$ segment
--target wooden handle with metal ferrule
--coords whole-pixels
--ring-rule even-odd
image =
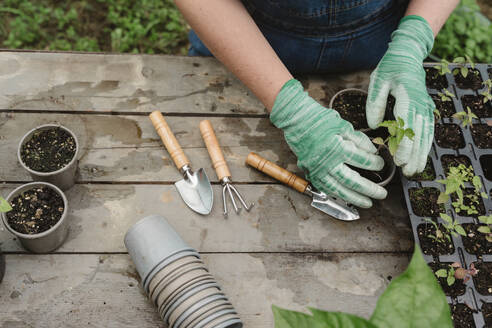
[[[183,166],[191,164],[190,163],[170,128],[164,118],[160,111],[154,111],[148,116],[151,120],[153,125],[160,137],[178,169],[181,169]]]
[[[247,155],[246,163],[251,166],[268,175],[285,184],[302,193],[305,191],[309,183],[309,182],[297,176],[293,173],[263,158],[257,154],[252,152]]]
[[[225,177],[232,177],[228,167],[223,155],[222,151],[212,126],[209,120],[202,120],[199,125],[202,136],[204,140],[214,168],[220,181]]]

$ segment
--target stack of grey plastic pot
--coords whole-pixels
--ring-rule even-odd
[[[125,245],[133,261],[142,280],[142,284],[145,291],[158,310],[166,325],[171,328],[242,328],[242,323],[235,310],[219,286],[202,261],[198,252],[186,244],[172,227],[161,215],[151,215],[141,220],[129,229],[125,236]]]

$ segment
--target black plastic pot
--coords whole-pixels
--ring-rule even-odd
[[[426,224],[425,219],[432,216],[425,217],[417,215],[410,202],[410,190],[414,188],[435,188],[440,191],[444,191],[444,185],[437,182],[437,180],[445,179],[446,173],[442,163],[443,156],[464,156],[468,158],[474,170],[474,174],[481,178],[485,192],[490,195],[492,188],[492,181],[488,179],[484,173],[484,168],[488,171],[489,167],[483,167],[482,163],[490,166],[490,161],[484,161],[483,157],[492,155],[492,149],[479,148],[474,141],[469,127],[463,128],[459,120],[452,118],[441,118],[437,124],[457,124],[462,132],[465,146],[457,149],[446,148],[440,147],[435,140],[429,156],[435,172],[435,179],[428,181],[414,181],[404,176],[399,169],[406,202],[414,236],[415,242],[421,245],[419,237],[418,227]],[[464,246],[463,237],[459,236],[452,236],[452,242],[454,246],[451,254],[432,256],[424,254],[426,262],[448,263],[459,262],[465,268],[469,268],[472,263],[483,262],[492,262],[492,255],[480,255],[469,253]],[[476,310],[473,314],[473,318],[475,327],[485,327],[484,317],[481,311],[483,303],[492,303],[492,295],[481,294],[476,288],[474,280],[470,279],[466,284],[466,292],[462,295],[454,297],[447,296],[449,304],[465,304]],[[457,112],[465,110],[461,102],[462,97],[466,95],[478,96],[486,88],[475,90],[458,88],[455,82],[455,76],[447,73],[446,78],[448,85],[447,89],[457,95],[452,100]],[[463,216],[463,213],[456,213],[449,200],[444,206],[446,213],[455,219],[461,224],[478,223],[477,218],[470,216]],[[488,71],[492,69],[492,65],[478,64],[476,66],[483,81],[488,80]],[[486,215],[492,214],[492,201],[490,197],[486,199],[482,199]],[[473,124],[486,124],[492,117],[486,118],[473,119]],[[442,90],[428,88],[429,95],[435,95]],[[436,64],[425,64],[424,67],[432,67]],[[456,66],[450,65],[451,70]],[[440,218],[436,222],[443,222]],[[437,213],[436,215],[431,217],[439,217]],[[473,187],[469,185],[465,187]]]

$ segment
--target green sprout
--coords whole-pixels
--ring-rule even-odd
[[[467,112],[464,111],[458,112],[452,115],[452,117],[461,121],[462,123],[462,127],[466,127],[467,125],[472,126],[472,123],[473,119],[478,119],[477,115],[474,114],[471,110],[469,106],[467,106]]]
[[[468,76],[469,70],[467,66],[466,67],[466,63],[470,64],[471,69],[475,69],[475,64],[472,60],[468,55],[465,55],[465,57],[456,57],[453,61],[454,64],[457,64],[457,67],[453,69],[452,73],[456,76],[457,75],[461,73],[461,75],[465,78]],[[471,71],[477,76],[478,72],[479,71]]]
[[[478,275],[478,270],[475,268],[474,263],[471,263],[469,269],[464,269],[459,262],[455,262],[449,265],[448,269],[440,269],[435,272],[435,275],[440,278],[445,278],[449,287],[455,283],[456,279],[463,280],[463,283],[465,283],[472,277]]]
[[[451,235],[455,237],[459,234],[459,235],[466,236],[466,233],[462,226],[459,224],[457,220],[453,220],[450,216],[444,213],[440,213],[440,216],[443,221],[444,222],[440,225],[430,219],[426,218],[425,221],[432,224],[436,230],[435,235],[429,234],[427,237],[439,243],[445,243],[446,239],[449,243],[451,240]]]
[[[4,198],[0,196],[0,212],[8,212],[13,209],[12,208],[10,204]]]
[[[441,119],[441,115],[440,111],[435,108],[433,111],[434,115],[436,120],[440,120]]]
[[[487,103],[488,101],[492,102],[492,93],[491,95],[492,89],[492,80],[490,79],[487,80],[482,83],[482,84],[488,88],[482,92],[481,91],[481,95],[485,98],[483,98],[483,103]]]
[[[398,147],[402,140],[405,135],[412,141],[414,136],[414,131],[410,128],[404,128],[404,120],[399,116],[396,122],[391,120],[382,122],[378,125],[381,127],[386,127],[389,133],[389,137],[384,140],[379,137],[375,138],[372,140],[375,144],[382,145],[387,144],[391,155],[394,156]]]
[[[452,101],[451,97],[452,98],[455,98],[455,95],[453,93],[446,89],[443,89],[443,92],[438,92],[438,96],[440,97],[441,101],[445,102],[448,101]]]
[[[439,63],[432,67],[437,70],[439,75],[444,75],[447,73],[451,73],[451,71],[449,68],[449,61],[445,60],[447,59],[442,59],[440,63]]]
[[[454,284],[456,279],[455,278],[455,269],[453,266],[449,265],[449,269],[440,269],[435,272],[436,277],[441,278],[446,278],[446,279],[448,286],[450,286]]]
[[[486,224],[479,227],[478,227],[477,231],[481,232],[481,233],[485,234],[485,237],[488,242],[492,242],[492,233],[491,229],[492,221],[492,213],[491,215],[485,216],[479,216],[478,219],[481,223]]]

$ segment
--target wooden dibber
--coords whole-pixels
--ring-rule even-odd
[[[167,123],[164,118],[160,111],[154,111],[149,115],[150,121],[151,119],[153,125],[160,137],[178,169],[181,169],[183,166],[191,164],[184,153],[181,147]]]
[[[246,163],[260,171],[281,182],[302,193],[304,193],[309,184],[309,182],[297,176],[293,173],[271,162],[257,154],[252,152],[247,155]]]
[[[225,177],[231,178],[231,174],[228,167],[222,152],[213,128],[209,120],[202,120],[199,125],[201,134],[204,140],[214,168],[220,181]]]

